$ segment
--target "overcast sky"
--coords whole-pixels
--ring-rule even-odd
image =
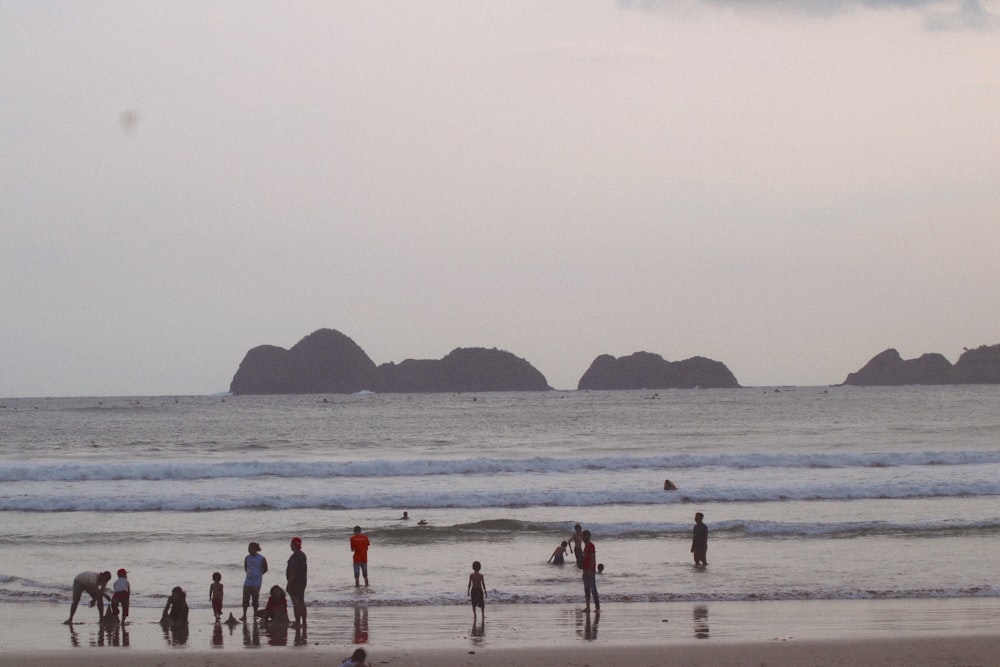
[[[889,346],[909,358],[936,351],[955,361],[963,348],[1000,342],[1000,3],[983,0],[722,0],[366,2],[73,2],[0,0],[0,396],[201,394],[225,390],[248,348],[264,343],[288,347],[319,327],[336,328],[354,339],[376,363],[443,356],[456,347],[498,347],[528,359],[555,388],[573,388],[596,355],[650,351],[674,362],[700,354],[725,363],[743,385],[835,384]]]

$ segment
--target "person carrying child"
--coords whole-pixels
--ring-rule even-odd
[[[476,608],[479,607],[482,611],[482,617],[485,621],[485,601],[486,595],[484,575],[480,572],[482,564],[478,561],[474,561],[472,565],[473,571],[469,577],[468,588],[467,593],[470,597],[474,616],[474,624],[477,616]]]
[[[222,614],[224,587],[221,581],[221,572],[214,572],[212,575],[213,582],[210,586],[209,592],[209,596],[215,617],[216,623],[220,623]]]

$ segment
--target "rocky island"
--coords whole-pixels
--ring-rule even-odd
[[[440,360],[418,360],[408,359],[398,364],[388,363],[378,366],[386,382],[387,391],[403,393],[436,392],[534,391],[544,391],[550,389],[544,376],[527,361],[508,352],[496,349],[474,348],[457,348]]]
[[[991,346],[981,346],[975,349],[966,349],[953,366],[943,355],[936,353],[923,354],[920,358],[904,360],[896,349],[888,349],[874,357],[858,371],[848,374],[843,384],[857,386],[943,385],[958,384],[1000,384],[1000,344]]]
[[[542,391],[550,389],[544,376],[528,362],[506,351],[481,348],[458,348],[439,360],[405,360],[399,364],[389,363],[377,366],[352,339],[336,330],[320,329],[306,336],[290,349],[267,345],[256,346],[247,352],[231,382],[230,391],[234,394],[268,394],[355,393],[361,391],[393,393],[499,391]]]
[[[607,354],[598,356],[579,380],[578,389],[606,390],[692,388],[736,388],[741,387],[734,375],[723,363],[699,356],[676,362],[666,361],[658,354],[641,351],[628,356],[617,358]]]

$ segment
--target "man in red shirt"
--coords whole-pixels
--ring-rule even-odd
[[[596,574],[597,570],[596,547],[591,541],[591,534],[589,530],[582,531],[582,539],[584,546],[583,551],[582,576],[586,601],[586,606],[585,611],[589,612],[590,608],[591,598],[593,597],[595,612],[600,612],[600,602],[596,585]]]
[[[364,576],[365,586],[369,585],[367,562],[368,562],[367,553],[370,543],[369,538],[361,532],[361,526],[355,526],[353,530],[354,532],[350,539],[350,544],[353,555],[353,564],[355,583],[356,587],[360,585],[359,579],[361,574]]]

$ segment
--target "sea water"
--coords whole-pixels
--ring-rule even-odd
[[[69,602],[73,577],[82,570],[129,570],[133,608],[160,607],[173,585],[184,586],[193,609],[207,608],[212,571],[221,572],[228,607],[238,612],[247,542],[259,541],[271,566],[263,585],[283,584],[290,537],[301,536],[310,567],[306,601],[313,609],[354,607],[362,594],[365,607],[467,604],[466,587],[473,559],[482,562],[490,606],[581,603],[582,585],[571,555],[563,567],[545,562],[578,522],[591,531],[605,573],[598,580],[603,605],[718,601],[996,598],[1000,543],[1000,386],[881,388],[817,387],[711,390],[385,395],[48,398],[0,400],[0,603]],[[355,590],[348,539],[357,524],[371,537],[369,589]],[[694,568],[689,543],[695,511],[703,512],[710,531],[707,568]],[[678,490],[663,491],[668,478]]]

